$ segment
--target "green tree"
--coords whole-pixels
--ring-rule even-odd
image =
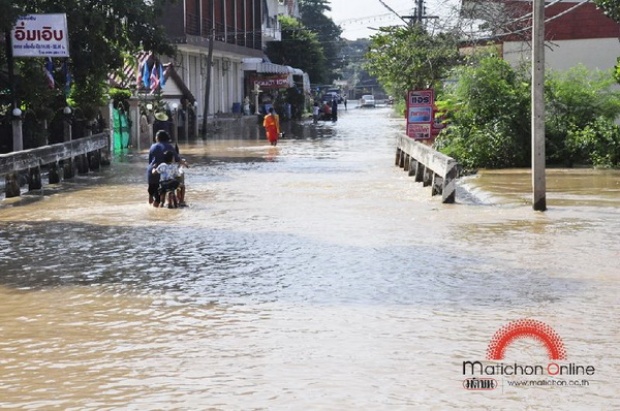
[[[448,155],[454,157],[467,168],[490,168],[523,167],[530,165],[531,142],[530,117],[530,74],[525,67],[515,69],[502,59],[493,55],[474,56],[467,64],[455,69],[451,78],[455,81],[445,86],[437,105],[445,114],[448,126],[440,135],[436,142],[437,148]],[[582,65],[564,72],[548,71],[545,81],[546,131],[546,153],[548,165],[569,165],[578,164],[604,166],[617,166],[620,159],[620,129],[613,123],[620,113],[620,93],[612,88],[613,81],[607,72],[589,71]]]
[[[591,71],[581,64],[566,71],[549,71],[545,81],[546,135],[546,152],[549,162],[554,164],[580,162],[584,161],[584,154],[579,147],[579,142],[568,142],[567,137],[580,135],[581,130],[589,129],[588,139],[599,130],[605,130],[604,122],[612,124],[620,114],[620,93],[611,87],[614,82],[609,72],[596,70]]]
[[[524,71],[516,71],[504,59],[491,55],[485,55],[481,57],[475,56],[465,64],[453,70],[451,78],[455,81],[443,88],[442,96],[436,103],[446,117],[449,126],[441,133],[436,143],[440,150],[456,159],[467,168],[494,168],[527,166],[529,160],[530,144],[529,79],[525,77]]]
[[[22,12],[21,7],[13,0],[0,0],[0,32],[5,33],[12,29],[17,18]]]
[[[375,75],[387,92],[396,96],[405,96],[408,90],[437,87],[449,71],[459,60],[457,44],[457,39],[453,34],[445,33],[434,36],[430,34],[420,25],[384,28],[381,33],[371,37],[369,49],[366,55],[367,61],[365,67],[371,75]]]
[[[620,2],[617,0],[593,0],[597,7],[603,10],[604,14],[606,15],[615,21],[620,23]],[[617,65],[615,66],[615,70],[613,74],[616,81],[620,84],[620,56],[617,61]]]
[[[278,41],[268,42],[266,50],[266,54],[273,63],[287,65],[301,69],[307,73],[313,82],[321,82],[325,80],[324,76],[325,72],[325,57],[321,46],[316,34],[304,28],[301,22],[291,17],[285,16],[280,16],[279,20],[281,24],[282,40]]]
[[[325,58],[325,72],[320,76],[329,82],[342,76],[342,70],[346,64],[341,52],[344,45],[344,40],[340,37],[342,33],[342,29],[329,17],[324,13],[332,10],[331,9],[329,0],[300,0],[299,4],[301,16],[301,21],[304,27],[316,34],[320,44],[322,45]]]
[[[124,65],[124,56],[142,48],[159,54],[173,55],[175,51],[170,41],[166,38],[164,30],[157,24],[157,20],[168,0],[155,0],[146,2],[142,0],[34,0],[23,3],[18,10],[11,8],[13,14],[66,13],[67,17],[70,56],[68,66],[72,76],[72,89],[70,97],[87,119],[94,116],[96,107],[100,105],[107,91],[108,74]],[[50,100],[44,93],[40,93],[43,98],[36,100],[37,92],[26,93],[26,83],[32,81],[28,77],[17,90],[19,100],[34,105],[49,104]],[[39,59],[19,59],[16,63],[17,77],[22,77],[20,73],[29,71],[28,66],[34,64],[42,67],[43,61]],[[65,79],[61,71],[56,71],[56,80],[61,87],[55,91],[62,95]],[[3,30],[11,29],[14,20],[6,24],[3,13],[2,24],[10,25]],[[4,2],[0,4],[0,11],[4,11],[7,7]],[[55,59],[54,62],[57,67],[64,59]],[[38,70],[39,76],[42,76],[42,70]],[[46,87],[43,81],[41,87]]]
[[[599,8],[609,17],[616,21],[616,22],[620,22],[620,3],[616,0],[592,0],[597,6]]]

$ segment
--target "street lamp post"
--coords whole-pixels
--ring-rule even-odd
[[[71,118],[72,110],[70,106],[65,106],[63,110],[63,140],[66,142],[72,140],[72,135]],[[68,158],[63,161],[63,165],[64,177],[65,179],[74,177],[75,171],[73,165],[73,158]]]
[[[23,123],[22,118],[22,110],[16,106],[12,111],[12,123],[13,145],[13,151],[23,151],[23,132],[22,127]]]

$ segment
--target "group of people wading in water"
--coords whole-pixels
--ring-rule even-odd
[[[148,184],[149,204],[155,207],[165,207],[166,199],[168,208],[175,208],[187,206],[185,199],[185,191],[184,168],[188,168],[187,162],[180,157],[178,147],[172,145],[168,132],[164,130],[158,130],[155,137],[156,142],[150,147],[148,160],[147,175]]]
[[[155,142],[151,146],[149,151],[147,172],[148,190],[148,204],[157,207],[163,207],[167,204],[168,208],[186,207],[185,192],[184,169],[189,167],[185,159],[180,157],[177,145],[172,145],[169,133],[165,130],[158,130],[155,136]],[[272,146],[276,146],[279,138],[282,136],[279,118],[274,109],[270,108],[263,121],[267,139]]]

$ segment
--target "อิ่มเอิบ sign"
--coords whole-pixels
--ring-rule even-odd
[[[66,14],[30,14],[19,17],[11,33],[11,49],[14,57],[69,57],[69,53],[68,32]]]

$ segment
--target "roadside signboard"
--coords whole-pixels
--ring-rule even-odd
[[[416,90],[408,92],[407,105],[407,136],[416,140],[427,140],[432,138],[431,131],[431,126],[435,120],[433,118],[434,92],[431,88],[426,90]]]
[[[288,74],[271,74],[269,75],[251,75],[250,78],[251,84],[254,86],[258,85],[261,89],[268,90],[274,90],[286,88],[290,87],[290,83]]]
[[[32,14],[19,17],[11,33],[11,46],[14,57],[69,57],[68,31],[67,26],[66,14]]]
[[[407,124],[407,135],[411,138],[418,140],[426,140],[431,138],[431,128],[430,124]]]

